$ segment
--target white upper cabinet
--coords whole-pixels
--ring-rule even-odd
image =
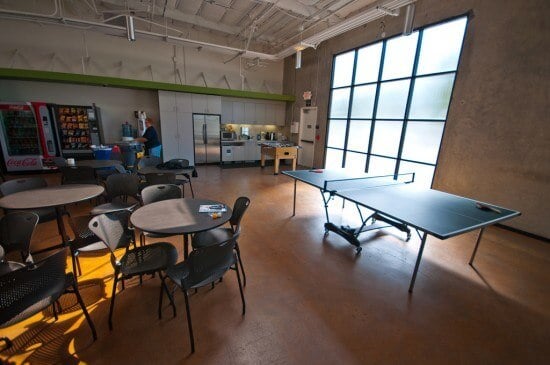
[[[213,95],[207,95],[207,108],[208,114],[221,114],[222,112],[221,96]]]
[[[233,112],[233,102],[229,100],[222,100],[221,109],[221,123],[224,124],[234,123],[235,121],[234,115]]]
[[[272,103],[268,103],[266,104],[265,105],[265,124],[277,124],[276,119],[276,104]]]
[[[175,111],[176,99],[176,94],[175,92],[158,90],[159,104],[159,110],[162,111]]]
[[[176,95],[176,101],[177,111],[179,112],[190,113],[193,111],[192,102],[192,94],[186,93],[175,93]]]
[[[244,123],[245,118],[244,103],[245,102],[239,101],[235,101],[231,104],[233,104],[232,108],[233,114],[233,122],[239,124]]]
[[[256,119],[256,103],[254,102],[245,102],[244,105],[244,123],[247,124],[257,124]]]
[[[221,114],[222,111],[221,98],[220,96],[212,95],[192,94],[192,110],[194,113],[217,114]]]
[[[268,121],[266,119],[266,107],[265,103],[256,103],[255,109],[256,113],[256,124],[267,124]]]

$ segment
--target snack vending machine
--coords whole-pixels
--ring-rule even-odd
[[[82,159],[93,158],[93,152],[91,148],[92,145],[101,145],[103,142],[103,133],[101,126],[100,109],[94,105],[90,106],[60,105],[50,105],[51,113],[56,122],[61,153],[65,159],[69,157]]]
[[[52,158],[60,154],[56,140],[56,129],[46,103],[15,102],[11,103],[1,102],[0,107],[0,142],[4,166],[6,172],[51,170],[56,168]]]

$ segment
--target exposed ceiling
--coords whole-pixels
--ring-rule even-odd
[[[215,48],[240,56],[265,59],[278,59],[292,54],[294,50],[317,45],[324,40],[339,34],[335,29],[341,29],[340,33],[386,15],[398,15],[399,8],[417,0],[31,0],[0,0],[0,18],[21,19],[82,28],[114,35],[126,37],[128,18],[132,15],[136,38],[143,37]]]

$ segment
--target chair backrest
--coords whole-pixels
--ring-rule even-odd
[[[170,172],[164,172],[162,173],[153,173],[145,174],[145,178],[148,185],[165,184],[175,184],[176,180],[176,176],[174,173]]]
[[[25,260],[29,257],[31,239],[37,224],[39,220],[39,216],[35,213],[27,211],[13,211],[0,218],[0,243],[4,249],[5,253],[16,251],[21,251],[22,260]]]
[[[124,210],[95,216],[91,219],[88,226],[91,231],[102,240],[105,245],[110,249],[112,254],[111,256],[113,265],[116,263],[113,260],[115,250],[119,248],[128,247],[132,241],[132,237],[133,231],[128,228],[130,213],[129,211]]]
[[[185,261],[189,269],[189,274],[183,278],[180,284],[183,289],[188,289],[205,285],[220,278],[236,261],[234,250],[235,244],[235,238],[233,237],[216,245],[214,245],[200,248],[193,250]]]
[[[179,186],[172,184],[158,184],[145,187],[142,191],[141,194],[142,201],[144,205],[159,201],[173,199],[177,199],[182,197],[182,192]]]
[[[46,308],[56,301],[66,289],[66,275],[65,271],[67,262],[67,248],[58,251],[33,265],[24,267],[0,276],[0,327],[8,326],[21,321],[33,315]]]
[[[62,175],[62,184],[77,184],[96,183],[96,177],[95,172],[93,167],[87,166],[64,166],[60,168]]]
[[[185,159],[172,159],[167,162],[173,162],[178,163],[183,167],[188,167],[189,165],[189,160]]]
[[[108,176],[105,182],[107,195],[111,200],[117,197],[133,197],[139,201],[138,192],[139,194],[139,178],[137,175],[129,174],[113,174]]]
[[[138,168],[140,168],[150,166],[156,167],[157,165],[162,163],[163,162],[161,158],[160,157],[152,156],[145,156],[141,158],[138,163]]]
[[[244,214],[248,208],[250,204],[250,199],[247,197],[239,197],[235,202],[233,208],[232,214],[230,220],[230,224],[232,227],[234,233],[238,233],[240,230],[240,223]]]
[[[17,192],[47,187],[47,183],[46,180],[40,177],[35,177],[33,178],[26,178],[11,180],[5,182],[0,185],[0,193],[3,196],[9,195]]]

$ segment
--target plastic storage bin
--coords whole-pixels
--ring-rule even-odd
[[[95,159],[100,160],[109,160],[111,154],[112,148],[108,147],[110,148],[99,148],[93,149],[93,154]]]

